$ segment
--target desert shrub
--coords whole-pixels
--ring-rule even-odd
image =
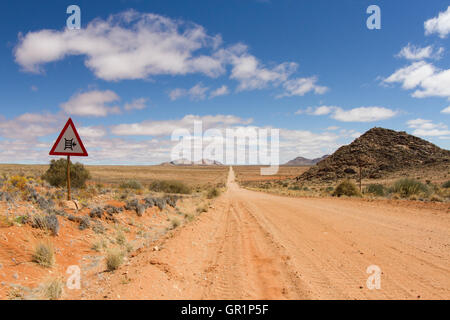
[[[217,197],[220,195],[220,190],[216,188],[213,188],[209,190],[207,194],[207,198],[210,199]]]
[[[123,263],[124,259],[124,254],[121,250],[117,249],[112,249],[108,251],[106,258],[106,266],[108,271],[113,271],[119,268],[122,263]]]
[[[84,230],[90,227],[90,220],[89,216],[83,216],[78,220],[79,224],[79,230]]]
[[[130,180],[123,182],[118,186],[122,189],[131,189],[138,190],[142,189],[142,187],[141,183],[135,180]]]
[[[450,180],[447,181],[442,184],[443,189],[444,188],[450,188]]]
[[[37,228],[50,231],[54,236],[58,235],[59,229],[60,228],[58,219],[57,219],[56,215],[50,214],[52,215],[41,216],[43,215],[37,215],[33,217],[31,224],[33,228]]]
[[[164,198],[155,198],[154,201],[154,203],[161,211],[165,209],[167,202]]]
[[[208,206],[206,205],[202,205],[196,208],[196,212],[200,214],[200,213],[207,212],[208,210]]]
[[[360,196],[360,193],[358,189],[354,183],[349,180],[344,180],[337,186],[333,193],[333,196],[335,196],[339,197],[344,195],[347,196]]]
[[[428,192],[428,188],[424,184],[419,181],[412,179],[406,178],[398,180],[394,183],[390,190],[392,194],[393,193],[399,194],[402,197],[408,197],[413,195],[417,195],[422,193],[426,193]]]
[[[43,293],[46,298],[50,300],[55,300],[60,299],[63,293],[63,287],[64,285],[60,278],[56,278],[51,280],[50,280],[45,284],[43,289]]]
[[[138,205],[139,205],[139,200],[137,199],[132,199],[128,201],[127,201],[125,205],[125,209],[128,210],[136,210]]]
[[[123,232],[119,231],[116,236],[116,243],[120,245],[124,245],[126,242],[126,238]]]
[[[42,177],[42,179],[46,181],[51,185],[57,187],[62,187],[66,186],[67,180],[67,160],[63,159],[55,160],[51,160],[49,169],[46,171]],[[76,164],[71,163],[70,167],[71,187],[76,188],[81,188],[85,187],[85,183],[90,177],[90,173],[82,164],[77,162]]]
[[[369,184],[365,189],[365,191],[363,192],[379,196],[384,196],[385,194],[385,188],[383,185],[379,184]]]
[[[155,180],[149,185],[149,189],[152,191],[170,193],[187,194],[191,194],[192,190],[189,186],[180,181],[159,180]]]
[[[442,198],[437,195],[434,195],[430,197],[430,201],[435,202],[441,202],[443,201]]]
[[[24,300],[25,298],[24,294],[20,288],[16,287],[11,287],[8,292],[7,295],[8,299],[11,300]]]
[[[165,199],[166,203],[170,206],[174,208],[176,208],[177,202],[179,198],[178,196],[174,195],[169,195],[171,196],[166,196]]]
[[[13,175],[12,177],[11,175],[7,181],[7,183],[11,188],[8,189],[14,189],[22,190],[22,192],[26,188],[28,180],[27,178],[21,175]]]
[[[91,209],[89,215],[92,218],[101,218],[103,214],[103,209],[99,207],[94,207],[96,208]]]
[[[32,261],[42,266],[47,267],[51,267],[54,263],[54,250],[53,245],[49,242],[41,242],[36,245],[34,252],[32,256]]]
[[[174,230],[176,228],[181,224],[179,219],[175,218],[173,220],[172,218],[171,225]]]
[[[99,252],[103,249],[106,249],[108,245],[107,240],[103,238],[98,240],[93,243],[91,248],[95,251]]]

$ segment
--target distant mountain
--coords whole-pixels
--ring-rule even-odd
[[[348,145],[340,147],[337,151],[301,175],[297,179],[301,181],[310,181],[314,180],[323,181],[328,181],[343,178],[352,178],[357,177],[360,164],[362,169],[364,177],[375,179],[382,178],[391,173],[400,171],[406,169],[412,169],[418,172],[425,166],[433,166],[450,165],[450,151],[441,148],[427,141],[404,132],[398,132],[393,130],[375,127],[365,133]]]
[[[206,159],[202,159],[197,161],[192,161],[185,159],[179,159],[168,162],[161,163],[161,165],[184,166],[202,165],[207,166],[221,165],[223,164],[215,160]]]
[[[330,155],[325,155],[319,158],[311,159],[310,159],[299,156],[292,160],[288,161],[285,165],[286,166],[309,166],[317,164],[319,162],[324,159],[328,157]]]

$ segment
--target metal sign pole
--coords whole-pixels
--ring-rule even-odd
[[[71,201],[71,194],[70,177],[70,155],[68,155],[67,158],[67,200]]]

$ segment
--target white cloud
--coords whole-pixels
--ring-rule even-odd
[[[210,97],[211,98],[213,98],[219,96],[227,95],[229,92],[228,87],[226,85],[222,85],[222,86],[211,92]]]
[[[436,124],[429,120],[419,118],[407,121],[408,128],[414,128],[413,134],[420,136],[432,136],[443,137],[450,136],[450,131],[446,125],[442,123]]]
[[[340,108],[337,108],[332,116],[336,120],[346,122],[372,122],[381,120],[385,120],[393,117],[398,113],[394,111],[383,107],[372,106],[368,107],[361,107],[348,110],[344,110]]]
[[[175,88],[177,89],[174,89],[169,92],[169,96],[172,101],[176,100],[186,95],[188,90],[180,88]]]
[[[344,122],[372,122],[391,118],[397,114],[397,112],[387,108],[374,106],[353,108],[354,109],[345,110],[339,107],[335,106],[327,106],[323,106],[315,107],[309,107],[305,110],[298,110],[295,114],[300,114],[305,113],[309,115],[319,116],[324,115],[330,115],[333,119]]]
[[[239,124],[248,124],[252,122],[252,119],[244,119],[230,115],[209,115],[205,116],[191,115],[185,115],[182,119],[176,120],[145,121],[138,123],[116,125],[111,128],[112,133],[119,136],[167,136],[172,134],[172,132],[178,129],[192,129],[195,121],[202,121],[203,125],[203,130],[213,127],[218,128]]]
[[[232,50],[228,52],[232,68],[230,78],[239,81],[238,91],[260,89],[266,88],[270,84],[276,85],[287,80],[290,75],[295,72],[298,66],[296,63],[290,62],[286,62],[278,65],[272,68],[268,68],[262,65],[256,57],[246,53],[236,54],[236,50]]]
[[[190,99],[194,101],[203,100],[206,98],[206,93],[209,89],[208,87],[204,87],[202,83],[199,83],[194,86],[188,90],[187,89],[179,88],[174,89],[169,92],[169,96],[172,101],[173,101],[186,96],[189,96]]]
[[[146,108],[146,104],[147,100],[146,98],[137,98],[139,99],[135,99],[130,103],[126,103],[124,107],[124,109],[128,111],[135,110],[142,110]]]
[[[203,27],[196,24],[170,18],[155,14],[146,14],[130,10],[118,14],[109,16],[106,20],[98,18],[88,23],[86,27],[79,30],[41,30],[19,35],[19,42],[14,50],[15,60],[25,71],[38,73],[43,71],[43,66],[47,63],[61,60],[69,56],[83,56],[85,64],[98,78],[109,81],[115,81],[127,79],[144,79],[159,75],[182,75],[198,73],[211,77],[217,77],[226,73],[229,65],[231,70],[229,77],[238,81],[237,91],[261,89],[282,85],[286,92],[279,96],[303,95],[310,91],[320,95],[328,89],[316,84],[316,77],[291,79],[291,75],[298,69],[298,64],[294,62],[285,62],[269,66],[264,65],[259,59],[249,53],[246,45],[240,43],[221,48],[222,40],[220,35],[209,36]],[[188,93],[183,89],[177,89],[169,95],[173,100]],[[202,99],[202,94],[198,93],[198,99]]]
[[[441,113],[450,114],[450,106],[447,107],[442,110],[441,109]]]
[[[432,46],[420,47],[415,46],[408,43],[408,45],[402,48],[400,52],[397,55],[397,57],[401,57],[410,60],[421,60],[429,58],[438,59],[440,58],[444,50],[445,49],[441,47],[435,51],[434,50]]]
[[[97,126],[89,126],[85,127],[81,127],[78,129],[78,133],[79,133],[82,139],[87,138],[100,138],[106,135],[106,131],[103,127]]]
[[[450,32],[450,5],[445,12],[439,12],[438,16],[425,21],[424,26],[425,30],[425,34],[428,35],[435,33],[440,34],[438,35],[442,38],[446,38],[446,37]]]
[[[56,126],[61,117],[57,115],[45,114],[25,113],[13,119],[8,120],[0,117],[0,137],[11,139],[29,139],[31,146],[34,140],[38,138],[55,132],[58,130]],[[2,153],[6,150],[2,149]]]
[[[156,14],[144,14],[131,10],[109,16],[107,20],[97,19],[93,20],[84,28],[76,31],[65,29],[61,31],[45,30],[30,32],[19,38],[19,43],[15,50],[16,61],[27,71],[40,73],[42,64],[63,59],[70,55],[85,55],[85,65],[94,72],[96,76],[105,80],[144,79],[154,75],[176,75],[200,72],[210,76],[216,76],[223,73],[224,69],[221,61],[210,56],[195,54],[200,48],[213,49],[220,43],[220,36],[208,36],[203,27],[195,24],[172,19]]]
[[[312,77],[308,78],[298,78],[290,80],[283,83],[283,87],[286,91],[282,94],[278,95],[278,97],[293,96],[302,96],[309,92],[313,92],[316,94],[324,94],[328,89],[327,87],[316,85],[317,79],[316,77]]]
[[[198,83],[188,91],[188,93],[191,99],[194,100],[201,100],[205,99],[206,95],[206,91],[210,90],[209,89],[208,87],[204,87],[201,83]]]
[[[92,116],[99,117],[106,116],[109,114],[115,114],[120,113],[120,108],[116,106],[107,106],[107,104],[114,102],[119,100],[119,96],[114,92],[109,90],[103,91],[94,90],[88,92],[78,93],[73,96],[66,102],[61,104],[60,107],[68,114],[82,116]]]
[[[399,69],[387,78],[382,81],[385,83],[401,83],[404,89],[411,89],[418,88],[412,94],[413,97],[421,98],[426,97],[443,97],[450,98],[450,69],[445,70],[441,70],[429,63],[422,61],[412,63],[410,66]]]

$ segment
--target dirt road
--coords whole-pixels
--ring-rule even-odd
[[[83,290],[82,298],[185,299],[406,299],[450,299],[450,214],[447,212],[405,207],[397,207],[381,201],[372,202],[356,200],[281,197],[242,189],[234,182],[234,172],[230,169],[227,191],[215,202],[214,207],[193,222],[175,231],[172,237],[166,240],[159,251],[146,249],[131,259],[128,264],[113,274],[106,274]],[[377,265],[381,270],[381,289],[368,290],[366,280],[371,275],[365,272],[370,265]]]

